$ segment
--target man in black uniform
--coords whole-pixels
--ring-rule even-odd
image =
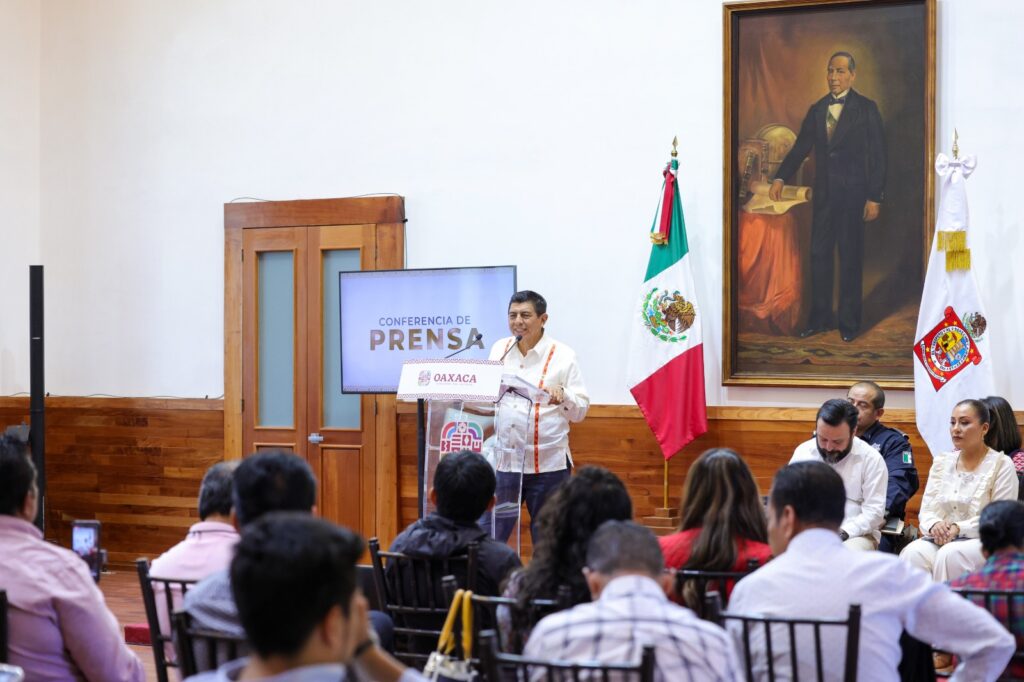
[[[885,395],[881,387],[870,381],[862,381],[853,385],[848,392],[848,400],[858,411],[857,437],[865,441],[882,455],[888,470],[888,484],[886,498],[886,518],[895,517],[905,520],[906,504],[919,488],[919,477],[914,463],[908,436],[899,430],[883,425],[879,420],[884,412]],[[890,536],[883,534],[879,546],[882,551],[894,551]]]

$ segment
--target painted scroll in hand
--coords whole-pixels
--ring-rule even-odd
[[[787,185],[783,187],[781,200],[773,201],[769,196],[770,183],[758,181],[753,181],[749,183],[750,198],[743,207],[744,212],[773,215],[780,215],[789,211],[793,206],[810,201],[812,197],[812,189],[808,187]]]

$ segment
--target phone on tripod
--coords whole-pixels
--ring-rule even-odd
[[[72,550],[86,562],[95,581],[98,583],[103,566],[103,553],[100,542],[101,538],[101,523],[96,520],[74,520],[72,524]]]

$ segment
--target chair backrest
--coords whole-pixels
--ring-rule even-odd
[[[477,580],[477,543],[471,543],[465,555],[434,559],[409,556],[401,553],[381,551],[378,538],[371,538],[369,544],[378,599],[382,609],[392,618],[394,625],[396,657],[410,665],[421,668],[437,644],[451,601],[450,594],[446,594],[442,581],[445,576],[454,576],[458,586],[474,592]]]
[[[173,643],[170,616],[180,605],[189,587],[195,584],[197,580],[159,578],[151,576],[149,572],[149,563],[147,559],[141,558],[136,560],[136,564],[149,630],[158,682],[168,682],[168,669],[179,667],[173,655]]]
[[[822,651],[822,628],[846,628],[846,642],[842,681],[856,682],[861,615],[861,605],[850,604],[847,619],[789,618],[739,614],[721,610],[721,602],[718,593],[708,593],[706,600],[708,619],[734,632],[738,629],[742,636],[743,662],[747,680],[762,679],[765,672],[769,682],[773,682],[777,679],[795,681],[812,679],[822,682],[827,678],[824,668],[827,660],[835,659],[836,651]],[[765,669],[755,679],[754,672],[755,658],[762,659]],[[801,671],[809,671],[812,677],[801,677]],[[798,648],[798,642],[804,645]]]
[[[482,631],[495,629],[498,650],[505,653],[520,653],[525,643],[514,628],[509,627],[507,632],[503,634],[499,621],[502,617],[498,609],[506,609],[509,615],[520,608],[515,598],[487,596],[474,594],[471,599],[474,613],[473,624],[473,639],[479,649]],[[527,607],[530,611],[531,621],[535,622],[552,613],[569,608],[568,599],[568,588],[559,599],[536,599],[530,600]]]
[[[188,613],[184,611],[174,611],[171,616],[173,627],[178,666],[183,678],[210,670],[215,670],[219,665],[246,655],[249,648],[245,638],[218,631],[209,630],[193,627]]]
[[[1004,675],[999,680],[1024,678],[1024,590],[994,590],[988,589],[954,588],[954,591],[991,613],[1017,640],[1017,646]]]
[[[748,562],[746,571],[708,571],[692,569],[679,569],[675,572],[674,593],[678,603],[684,604],[693,610],[696,614],[707,621],[708,615],[704,608],[706,595],[716,591],[720,596],[724,608],[728,603],[728,597],[735,583],[760,567],[759,560],[751,558]]]
[[[375,583],[373,566],[369,564],[357,564],[356,568],[357,574],[357,583],[367,599],[368,603],[370,609],[380,611],[384,610],[379,602]]]
[[[542,679],[546,682],[580,682],[584,680],[606,682],[611,680],[622,681],[653,682],[655,669],[655,650],[653,645],[644,646],[639,663],[612,663],[589,661],[560,661],[535,659],[501,652],[498,648],[498,634],[493,630],[487,630],[480,634],[480,649],[481,671],[486,682],[528,682],[535,679]]]

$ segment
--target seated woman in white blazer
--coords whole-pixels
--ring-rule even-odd
[[[908,545],[899,557],[931,573],[936,581],[947,581],[978,568],[984,563],[978,531],[980,511],[990,502],[996,500],[1016,500],[1019,486],[1013,462],[1002,453],[989,448],[985,443],[985,436],[992,424],[988,407],[981,400],[963,400],[954,407],[950,422],[950,431],[955,451],[936,455],[930,471],[919,516],[922,537]]]

